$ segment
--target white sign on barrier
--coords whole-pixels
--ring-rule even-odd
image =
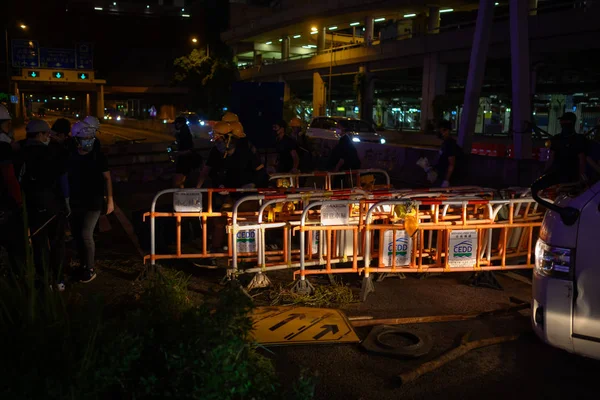
[[[247,230],[241,230],[236,233],[236,244],[238,253],[256,253],[257,249],[256,239],[258,235],[258,229],[249,229]]]
[[[472,268],[476,263],[478,240],[478,234],[476,230],[455,230],[451,232],[449,242],[449,266],[456,268]]]
[[[326,204],[321,207],[321,224],[324,226],[329,226],[348,225],[349,221],[349,206],[346,204]]]
[[[187,191],[183,191],[175,192],[173,195],[173,207],[175,212],[202,212],[202,193],[195,191]]]
[[[384,253],[383,261],[383,265],[387,267],[392,266],[394,247],[396,252],[395,266],[405,266],[410,264],[412,253],[412,240],[404,230],[396,230],[396,240],[394,245],[393,238],[393,230],[388,230],[384,232],[384,245],[383,249]]]

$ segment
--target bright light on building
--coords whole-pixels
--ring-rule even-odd
[[[373,22],[381,22],[386,20],[386,18],[378,18],[373,20],[375,21]]]
[[[284,40],[282,39],[277,40],[280,42],[281,42]]]
[[[496,1],[494,5],[497,6],[500,4],[497,2]]]
[[[26,25],[22,24],[20,26],[21,29],[25,29],[28,27]]]
[[[336,26],[332,26],[327,29],[331,30],[336,30],[339,28]]]
[[[264,44],[268,45],[271,45],[272,43],[272,41],[269,41]]]
[[[444,9],[439,11],[441,13],[445,13],[452,12],[455,10],[451,8],[448,9]]]
[[[183,8],[182,7],[181,12],[185,12],[185,9]]]
[[[409,18],[414,17],[417,15],[414,13],[410,13],[412,14],[406,14],[405,13],[404,18]]]
[[[198,41],[197,38],[192,38],[192,42],[195,43],[199,42]]]
[[[146,8],[149,9],[150,7],[150,5],[146,5]]]
[[[294,35],[293,38],[296,39],[301,37],[301,36],[299,33],[298,35]]]
[[[318,31],[318,28],[316,27],[311,27],[311,31],[316,32],[314,31]]]
[[[351,25],[349,26],[356,26],[360,25],[360,22],[354,22],[349,24]]]
[[[94,10],[101,11],[103,11],[103,8],[101,7],[94,7]]]
[[[191,16],[188,14],[182,14],[182,17],[188,18]]]
[[[115,2],[113,2],[113,6],[117,6],[117,3]]]
[[[318,31],[311,31],[311,35],[319,34],[318,33]]]

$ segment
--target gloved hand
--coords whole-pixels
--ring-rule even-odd
[[[432,169],[431,168],[429,161],[426,157],[422,157],[415,163],[422,168],[427,172]]]
[[[71,214],[70,200],[67,196],[67,198],[65,198],[65,213],[66,217],[69,217]]]
[[[445,180],[444,180],[441,185],[442,188],[448,188],[450,186],[449,181]]]

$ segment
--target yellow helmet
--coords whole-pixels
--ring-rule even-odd
[[[240,122],[236,121],[237,122],[230,122],[229,124],[231,128],[231,132],[234,137],[238,138],[242,138],[246,137],[245,133],[244,132],[242,124]]]
[[[300,118],[296,117],[295,117],[291,119],[289,125],[291,127],[300,127],[302,126],[302,122]]]
[[[232,122],[239,122],[239,120],[238,116],[234,113],[230,112],[226,112],[222,118],[222,121],[231,123]]]
[[[227,122],[220,121],[215,124],[213,128],[213,131],[215,134],[224,135],[230,134],[232,132],[232,128],[230,124]]]

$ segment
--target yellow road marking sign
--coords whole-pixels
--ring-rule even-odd
[[[338,310],[306,307],[283,306],[279,307],[257,307],[252,314],[254,325],[252,335],[258,343],[266,345],[313,344],[326,343],[355,343],[360,341],[350,323],[342,312]]]

